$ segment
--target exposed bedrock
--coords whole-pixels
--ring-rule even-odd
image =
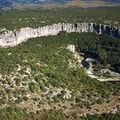
[[[42,37],[40,36],[56,35],[60,32],[62,31],[66,31],[67,33],[76,32],[95,32],[99,34],[111,35],[111,36],[115,37],[120,38],[120,29],[118,28],[107,25],[98,24],[94,23],[73,23],[75,24],[71,23],[59,23],[57,24],[47,25],[47,26],[35,28],[30,28],[28,27],[22,28],[16,31],[7,31],[1,34],[0,37],[0,47],[16,46],[17,45],[31,38]]]

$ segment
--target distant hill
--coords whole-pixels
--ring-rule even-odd
[[[9,7],[10,7],[17,4],[41,4],[52,3],[56,3],[54,4],[59,3],[64,3],[78,1],[83,1],[81,2],[85,1],[86,3],[86,1],[91,2],[89,1],[93,2],[94,0],[0,0],[0,8]],[[96,0],[96,1],[100,2],[99,1],[109,2],[116,3],[120,3],[120,0]]]
[[[111,2],[116,2],[120,3],[120,0],[104,0],[102,1]]]

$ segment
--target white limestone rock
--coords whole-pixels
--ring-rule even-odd
[[[67,33],[76,32],[95,32],[99,34],[104,34],[111,35],[111,36],[120,38],[120,29],[106,25],[90,23],[74,23],[76,24],[68,23],[59,23],[57,24],[47,25],[47,26],[35,28],[28,28],[30,27],[21,28],[20,30],[16,31],[7,31],[7,30],[1,34],[0,35],[0,47],[7,47],[11,46],[9,47],[15,46],[31,38],[42,37],[40,36],[56,35],[60,32],[62,31],[66,31]]]

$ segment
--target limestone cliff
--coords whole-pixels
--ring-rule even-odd
[[[14,31],[7,31],[1,34],[0,37],[0,47],[6,47],[11,46],[9,47],[15,46],[23,42],[24,41],[29,40],[27,39],[38,37],[52,35],[57,35],[59,32],[64,31],[69,32],[67,33],[74,32],[95,32],[99,34],[111,35],[111,36],[115,37],[120,38],[120,29],[118,28],[107,25],[98,24],[92,23],[73,23],[75,24],[69,23],[59,23],[57,24],[47,25],[47,26],[35,28],[28,28],[30,27],[21,28],[20,30]]]

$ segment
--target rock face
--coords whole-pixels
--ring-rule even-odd
[[[120,29],[118,29],[118,28],[107,25],[98,24],[90,23],[74,23],[76,24],[68,23],[59,23],[57,24],[47,25],[47,26],[35,28],[28,28],[30,27],[21,28],[20,30],[16,31],[7,31],[1,34],[0,37],[0,47],[7,47],[11,46],[9,47],[15,46],[31,38],[42,37],[40,36],[56,35],[60,32],[62,31],[66,31],[67,33],[76,32],[95,32],[99,34],[111,35],[111,36],[115,37],[120,38]]]

